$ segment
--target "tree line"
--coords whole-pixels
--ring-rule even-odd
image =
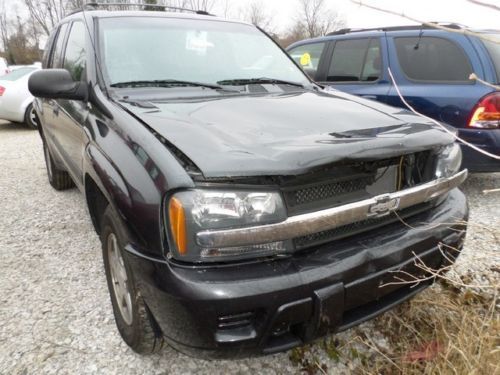
[[[265,31],[284,47],[298,40],[320,36],[343,27],[345,23],[338,13],[327,7],[326,0],[290,0],[296,3],[296,14],[291,20],[287,30],[279,30],[273,18],[272,12],[267,6],[265,0],[251,0],[243,7],[237,8],[228,0],[99,0],[100,3],[123,3],[125,6],[115,6],[115,8],[130,8],[125,4],[138,3],[145,4],[141,9],[156,10],[155,5],[166,5],[174,7],[214,12],[221,17],[244,20],[256,25]],[[42,55],[41,44],[45,41],[59,21],[71,12],[81,9],[88,0],[21,0],[19,6],[24,8],[24,12],[12,15],[12,9],[7,9],[7,1],[11,7],[12,0],[0,0],[0,39],[2,47],[0,54],[8,60],[10,64],[29,64],[40,60]]]

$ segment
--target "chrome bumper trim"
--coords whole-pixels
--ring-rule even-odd
[[[442,178],[414,187],[393,193],[381,195],[368,199],[328,209],[290,217],[285,221],[273,224],[225,230],[205,231],[197,234],[197,243],[203,248],[219,248],[261,244],[287,240],[324,231],[373,217],[379,217],[387,215],[394,211],[410,207],[428,201],[457,187],[467,179],[468,171],[464,170],[449,178]]]

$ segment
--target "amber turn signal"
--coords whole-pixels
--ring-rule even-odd
[[[185,255],[187,251],[186,222],[184,209],[180,201],[175,198],[170,199],[169,211],[169,215],[171,232],[178,251],[180,255]]]

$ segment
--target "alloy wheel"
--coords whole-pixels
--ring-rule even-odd
[[[129,288],[129,282],[123,257],[115,233],[110,233],[107,240],[107,245],[109,265],[115,298],[123,319],[127,325],[131,325],[133,320],[133,314],[131,294]]]

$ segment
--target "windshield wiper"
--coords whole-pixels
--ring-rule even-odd
[[[120,88],[131,87],[172,87],[179,86],[202,87],[219,90],[227,90],[226,88],[218,84],[207,83],[177,80],[171,79],[165,80],[143,80],[129,81],[114,83],[109,86],[114,87]]]
[[[305,87],[302,83],[284,80],[272,78],[262,77],[260,78],[251,78],[233,79],[218,81],[217,83],[224,86],[227,85],[232,85],[236,86],[240,85],[257,84],[282,84],[305,88]]]

